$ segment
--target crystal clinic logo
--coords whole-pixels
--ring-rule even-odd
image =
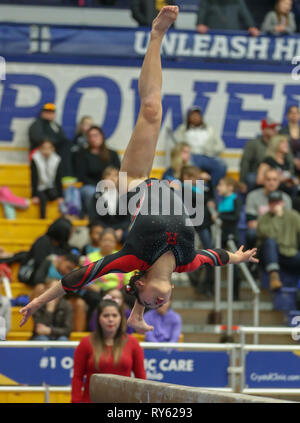
[[[6,63],[4,57],[1,57],[0,55],[0,81],[6,79]]]
[[[294,65],[295,66],[292,71],[292,79],[295,81],[299,81],[300,79],[300,64],[298,64],[300,61],[300,56],[294,56],[292,60],[292,65]]]
[[[300,339],[300,315],[296,316],[294,316],[291,322],[292,326],[294,327],[292,331],[292,339],[295,341],[299,341]]]

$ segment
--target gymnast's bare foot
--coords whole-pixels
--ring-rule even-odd
[[[154,327],[153,326],[149,326],[144,320],[145,319],[140,319],[133,317],[130,316],[127,321],[128,326],[129,326],[134,329],[137,333],[144,334],[149,331],[153,331],[154,329]]]
[[[151,36],[162,36],[166,33],[170,26],[174,23],[177,18],[179,10],[178,6],[166,6],[161,9],[161,10],[158,15],[154,20],[152,24],[152,27]]]
[[[148,325],[144,320],[143,315],[145,307],[141,306],[138,302],[139,301],[135,301],[135,303],[130,315],[127,321],[129,327],[130,326],[131,327],[138,333],[144,334],[149,331],[153,331],[153,326]]]

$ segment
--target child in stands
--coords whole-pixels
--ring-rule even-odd
[[[240,184],[232,178],[226,177],[221,179],[217,187],[217,191],[219,196],[219,200],[217,206],[218,216],[221,221],[222,225],[221,229],[222,233],[222,248],[226,248],[228,240],[232,239],[238,247],[239,241],[238,225],[242,206],[242,202],[238,195]],[[241,276],[237,265],[234,270],[234,300],[239,300],[239,288]]]
[[[99,242],[99,249],[95,251],[88,255],[83,265],[87,265],[100,259],[104,257],[117,252],[117,239],[115,231],[111,228],[106,228],[102,233]],[[121,289],[124,285],[124,284],[128,283],[131,275],[131,273],[127,274],[121,273],[110,273],[103,276],[96,280],[94,284],[89,286],[85,287],[85,289],[91,289],[97,292],[106,291],[114,288]]]
[[[182,325],[182,321],[181,317],[178,313],[171,309],[171,300],[170,300],[159,308],[154,310],[150,310],[145,313],[145,320],[148,325],[154,326],[154,330],[146,333],[145,340],[147,342],[171,342],[178,343],[180,337]]]
[[[76,269],[79,264],[79,256],[71,253],[61,256],[53,255],[46,258],[40,265],[35,273],[33,283],[34,287],[31,296],[31,300],[45,292],[53,282],[61,279],[65,275]],[[66,298],[71,302],[73,308],[74,318],[74,330],[78,332],[85,331],[87,319],[86,306],[85,301],[76,294],[68,294]]]
[[[73,329],[73,316],[71,304],[63,298],[56,298],[38,310],[33,316],[34,324],[34,328],[32,340],[46,341],[51,340],[65,341],[69,339],[70,334]],[[49,285],[56,283],[53,280]]]
[[[40,205],[40,216],[43,220],[46,216],[46,208],[47,202],[57,200],[58,204],[63,203],[63,189],[61,181],[63,175],[62,170],[62,163],[61,159],[55,151],[53,144],[49,141],[45,140],[40,145],[37,150],[32,156],[31,165],[30,163],[31,173],[32,197],[32,203]]]
[[[111,298],[114,302],[115,300],[123,310],[123,312],[125,315],[126,319],[128,319],[131,312],[131,308],[129,306],[126,302],[125,297],[125,289],[120,290],[116,288],[113,288],[108,290],[103,293],[104,294],[101,298],[102,301],[105,297],[107,299]],[[95,310],[90,320],[89,324],[89,328],[92,332],[96,329],[97,317],[97,311]],[[127,333],[133,333],[133,329],[131,327],[127,326]]]
[[[103,227],[101,223],[97,222],[91,222],[89,226],[89,230],[90,242],[82,248],[82,255],[85,256],[91,254],[91,253],[99,251],[100,247],[99,246],[100,238],[104,228]]]

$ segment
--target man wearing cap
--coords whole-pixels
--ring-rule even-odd
[[[279,173],[275,168],[271,168],[266,170],[264,174],[264,178],[263,187],[255,189],[248,194],[246,198],[246,205],[247,233],[247,248],[254,247],[256,243],[256,235],[259,215],[260,217],[269,211],[269,202],[268,198],[270,193],[278,190],[280,183],[280,178]],[[292,210],[292,201],[290,196],[287,193],[283,192],[282,193],[284,205],[286,210]]]
[[[275,122],[269,118],[264,118],[261,123],[261,135],[255,139],[248,141],[245,145],[242,157],[240,164],[240,181],[246,184],[249,191],[253,190],[256,186],[257,171],[260,164],[264,158],[270,140],[273,136],[277,134],[279,124]]]
[[[33,122],[29,128],[29,132],[30,150],[33,151],[40,145],[42,141],[47,140],[53,143],[57,153],[58,153],[62,160],[63,176],[72,176],[71,163],[70,141],[67,138],[62,127],[55,121],[56,111],[56,106],[52,103],[45,103],[38,118]]]
[[[191,160],[193,165],[210,174],[212,183],[215,187],[217,185],[221,178],[225,176],[227,168],[225,163],[219,156],[225,149],[224,143],[220,136],[216,132],[212,126],[206,124],[203,119],[203,113],[200,107],[194,104],[187,112],[186,122],[180,125],[175,131],[174,136],[177,142],[185,142],[189,144],[191,151]]]
[[[285,210],[282,192],[278,191],[273,191],[268,195],[269,208],[269,212],[259,218],[257,231],[258,239],[258,244],[260,255],[264,268],[270,275],[270,289],[275,290],[281,288],[282,284],[279,273],[281,267],[288,269],[289,273],[300,274],[300,252],[299,248],[300,242],[300,214],[294,210]]]

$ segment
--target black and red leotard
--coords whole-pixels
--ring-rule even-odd
[[[66,291],[76,291],[103,275],[110,273],[126,273],[136,270],[144,271],[150,268],[161,255],[168,251],[172,251],[176,261],[175,272],[192,272],[203,265],[218,266],[226,265],[230,259],[228,254],[224,249],[204,250],[194,250],[194,238],[195,232],[193,226],[185,224],[189,221],[189,216],[179,194],[173,189],[169,187],[167,182],[151,178],[138,185],[134,191],[127,192],[127,206],[130,202],[136,206],[132,215],[129,234],[123,247],[119,252],[109,255],[99,260],[72,272],[62,278],[62,285]],[[164,214],[163,204],[169,205],[169,210]],[[163,198],[168,200],[163,203]]]

